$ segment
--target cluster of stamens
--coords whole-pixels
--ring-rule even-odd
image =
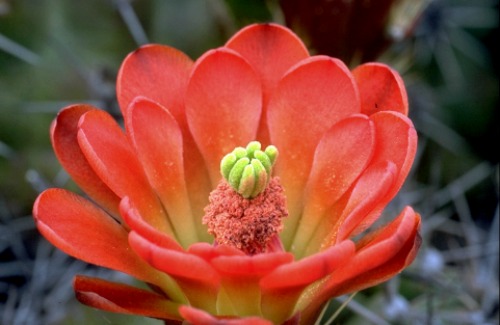
[[[288,215],[284,191],[277,177],[271,178],[272,169],[278,154],[276,147],[270,145],[262,152],[260,142],[254,141],[248,144],[246,148],[238,147],[224,157],[221,162],[221,173],[223,177],[216,189],[209,195],[209,204],[205,209],[205,214],[202,221],[207,225],[208,232],[214,236],[217,244],[229,245],[238,248],[247,254],[252,255],[272,250],[273,240],[283,228],[282,219]]]
[[[246,148],[238,147],[224,157],[221,161],[220,169],[223,177],[237,192],[245,198],[254,198],[264,190],[270,181],[272,168],[276,160],[278,153],[277,148],[271,145],[267,147],[264,152],[261,149],[261,145],[258,141],[253,141],[248,144]]]

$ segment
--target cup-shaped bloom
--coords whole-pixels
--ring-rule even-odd
[[[117,81],[117,95],[124,121],[124,128],[108,113],[88,105],[72,105],[61,110],[51,127],[51,138],[54,150],[61,164],[87,195],[83,197],[63,189],[48,189],[37,198],[33,212],[39,231],[53,244],[72,256],[90,263],[123,272],[148,284],[151,290],[78,275],[73,284],[77,298],[85,304],[105,310],[197,324],[224,323],[230,324],[311,323],[329,298],[378,284],[397,274],[413,261],[420,243],[418,231],[421,218],[408,206],[390,223],[376,230],[369,229],[403,184],[415,156],[417,136],[411,121],[407,118],[408,104],[401,76],[387,66],[375,63],[365,64],[351,71],[338,59],[325,56],[310,56],[304,45],[290,30],[275,24],[249,25],[237,33],[223,47],[209,51],[194,62],[178,50],[163,45],[147,45],[130,54],[122,64]],[[241,226],[237,216],[243,216],[251,222]]]

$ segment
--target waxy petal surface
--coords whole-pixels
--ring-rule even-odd
[[[386,111],[373,114],[370,118],[375,124],[376,143],[373,158],[370,164],[375,164],[387,161],[390,161],[395,164],[397,171],[393,185],[388,191],[386,195],[373,210],[367,218],[370,219],[375,215],[379,215],[382,210],[394,197],[400,189],[404,182],[410,170],[416,153],[417,145],[417,133],[410,119],[402,114],[395,112]]]
[[[155,271],[134,253],[128,244],[128,233],[119,223],[89,201],[71,192],[61,189],[49,189],[40,194],[34,205],[33,212],[37,227],[42,234],[54,245],[66,253],[74,257],[90,263],[120,271],[147,282],[161,284],[163,280],[159,273]]]
[[[357,83],[360,94],[362,113],[369,115],[381,111],[395,111],[408,116],[408,100],[406,90],[402,79],[398,73],[386,65],[379,63],[367,63],[355,68],[352,72]]]
[[[166,273],[176,280],[189,301],[194,306],[215,313],[216,309],[215,305],[220,282],[220,277],[211,265],[201,258],[195,255],[185,252],[163,247],[156,244],[143,237],[134,231],[129,234],[129,242],[134,251],[143,259],[155,268]]]
[[[307,49],[300,39],[288,29],[276,24],[263,24],[261,25],[251,25],[241,30],[237,33],[226,43],[225,47],[234,50],[247,60],[260,76],[262,80],[265,99],[270,94],[286,71],[301,60],[307,58],[309,54]]]
[[[261,287],[266,290],[277,290],[287,288],[305,287],[313,282],[318,280],[329,274],[348,258],[354,254],[355,247],[353,242],[347,240],[320,253],[309,256],[298,261],[280,266],[264,277],[260,283]]]
[[[312,300],[310,305],[305,308],[302,314],[304,320],[313,320],[323,304],[332,296],[336,296],[364,289],[387,280],[397,274],[412,262],[421,243],[421,239],[419,235],[420,221],[420,216],[414,212],[412,208],[406,207],[394,221],[375,232],[363,238],[361,242],[357,244],[357,253],[347,264],[333,272],[329,280]]]
[[[219,308],[221,312],[233,313],[237,315],[261,315],[261,289],[259,283],[262,278],[280,266],[289,263],[293,262],[293,255],[289,253],[280,252],[278,253],[271,253],[259,254],[251,256],[222,256],[213,258],[210,262],[213,267],[218,271],[221,276],[221,284],[227,298],[224,304],[219,304]],[[220,301],[225,301],[221,298]]]
[[[375,221],[366,219],[368,215],[386,195],[391,186],[394,184],[395,176],[397,172],[396,167],[392,162],[386,161],[386,162],[370,165],[363,173],[354,186],[334,208],[342,213],[334,221],[333,226],[327,227],[322,226],[320,229],[324,229],[330,233],[323,241],[323,248],[333,245],[346,239],[354,237],[361,231],[366,229]],[[323,237],[317,233],[315,236]]]
[[[200,257],[209,262],[214,258],[222,256],[245,256],[247,255],[235,247],[227,245],[216,245],[205,243],[197,243],[189,246],[188,252],[196,255]]]
[[[289,253],[281,252],[277,253],[273,253],[259,254],[251,256],[246,255],[244,256],[222,256],[212,259],[211,263],[221,274],[228,275],[239,275],[258,276],[262,276],[270,272],[282,264],[291,263],[293,260],[293,255]]]
[[[158,103],[170,111],[181,125],[185,125],[184,104],[184,93],[193,63],[191,59],[178,50],[167,46],[154,44],[144,46],[129,54],[122,64],[117,79],[117,97],[123,116],[127,117],[129,105],[134,101],[137,96],[146,97]]]
[[[129,136],[150,183],[159,197],[169,216],[172,227],[178,239],[185,247],[197,241],[196,227],[190,207],[189,199],[185,183],[183,157],[183,144],[181,131],[173,116],[164,108],[146,98],[138,97],[129,106],[126,123]]]
[[[157,228],[168,233],[173,234],[172,230],[167,222],[167,217],[161,205],[149,184],[143,169],[131,147],[126,136],[112,117],[107,112],[94,110],[84,114],[79,122],[78,141],[82,150],[90,164],[102,180],[120,197],[128,196],[148,222]]]
[[[271,143],[280,149],[280,155],[275,168],[275,174],[280,177],[282,184],[286,190],[288,206],[290,215],[285,223],[285,229],[281,236],[284,242],[285,248],[290,245],[293,234],[297,228],[302,191],[305,186],[311,168],[316,147],[324,133],[334,124],[340,120],[352,114],[360,112],[359,96],[350,72],[340,60],[320,56],[305,59],[292,68],[281,80],[270,98],[267,117],[270,133]]]
[[[364,115],[355,115],[337,123],[326,132],[317,146],[311,171],[305,191],[305,206],[292,247],[300,256],[304,253],[312,236],[326,214],[327,210],[349,189],[368,164],[372,155],[375,140],[373,123]]]
[[[78,125],[81,116],[87,112],[96,109],[92,105],[70,105],[59,112],[51,127],[51,142],[58,159],[61,164],[71,177],[91,198],[95,200],[114,216],[118,216],[118,209],[119,198],[96,174],[90,165],[79,147],[77,139]]]
[[[168,300],[165,296],[146,290],[133,287],[128,285],[115,283],[96,278],[77,275],[74,281],[74,287],[77,299],[84,304],[96,308],[108,311],[126,314],[139,315],[163,319],[175,319],[182,320],[178,312],[179,304]]]
[[[222,157],[238,146],[244,146],[255,139],[261,114],[262,102],[262,92],[260,80],[250,65],[237,53],[228,49],[221,49],[209,51],[196,62],[188,86],[186,96],[186,111],[189,127],[208,168],[212,186],[215,187],[221,177],[219,170],[219,164]]]
[[[143,237],[146,238],[153,243],[161,247],[179,251],[183,250],[182,246],[172,237],[160,231],[145,221],[139,213],[136,208],[133,207],[128,197],[124,197],[120,203],[120,212],[124,219],[131,229],[136,232]]]
[[[415,248],[420,246],[421,241],[418,232],[420,225],[420,217],[414,212],[412,208],[406,207],[396,219],[374,233],[364,237],[361,242],[357,244],[358,251],[354,259],[347,265],[333,274],[331,280],[325,287],[335,289],[335,295],[340,295],[345,293],[363,289],[367,287],[372,286],[384,281],[398,273],[412,261],[415,256]]]
[[[396,179],[397,169],[394,163],[388,161],[386,162],[378,163],[370,166],[362,175],[351,192],[347,204],[337,225],[340,230],[335,242],[339,242],[348,238],[352,238],[369,227],[376,220],[367,218],[368,213],[376,207],[378,202],[385,197],[393,185]]]
[[[293,263],[282,265],[266,276],[259,282],[262,289],[262,310],[265,317],[271,319],[276,323],[281,323],[290,318],[294,312],[297,301],[306,288],[313,283],[327,276],[345,263],[353,256],[355,249],[354,243],[350,241],[345,241],[322,252],[305,258]]]
[[[137,97],[146,97],[157,103],[168,110],[175,118],[183,135],[183,156],[186,184],[193,208],[200,210],[205,206],[210,188],[208,176],[201,155],[196,146],[188,128],[185,111],[185,94],[188,81],[193,65],[192,60],[179,50],[166,46],[153,44],[144,46],[128,55],[120,69],[117,82],[117,95],[121,110],[126,120],[129,106]],[[198,227],[199,236],[203,236],[202,227]]]
[[[263,106],[262,117],[259,129],[258,139],[262,142],[264,146],[269,145],[269,131],[267,127],[266,116],[266,108],[270,95],[274,90],[278,82],[288,69],[301,60],[309,56],[307,49],[300,39],[288,29],[276,24],[262,24],[260,25],[251,25],[241,30],[236,34],[226,43],[225,47],[235,50],[251,64],[261,78],[263,95]]]
[[[179,277],[188,279],[199,280],[205,284],[210,283],[217,283],[219,280],[219,276],[211,266],[204,260],[194,255],[181,251],[160,246],[143,237],[134,231],[129,234],[129,240],[132,247],[141,257],[154,267],[168,274]]]
[[[328,217],[324,219],[320,226],[317,229],[306,251],[308,255],[316,251],[329,247],[346,239],[353,237],[370,226],[374,220],[366,218],[372,210],[378,205],[380,200],[384,198],[394,182],[397,171],[396,166],[392,162],[386,161],[369,166],[363,173],[355,183],[353,187],[333,206]]]
[[[179,310],[180,314],[189,322],[193,324],[200,325],[272,325],[272,323],[268,321],[261,318],[257,317],[229,318],[217,318],[201,310],[188,306],[181,306]]]

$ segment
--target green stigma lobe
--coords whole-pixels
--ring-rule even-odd
[[[271,178],[272,168],[276,160],[278,152],[275,146],[269,146],[262,152],[261,145],[258,141],[253,141],[248,144],[246,148],[240,147],[235,148],[232,152],[226,155],[221,161],[220,167],[221,173],[224,178],[230,185],[233,189],[245,198],[253,198],[259,195],[267,186]]]

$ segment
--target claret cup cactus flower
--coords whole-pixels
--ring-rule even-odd
[[[122,64],[117,81],[117,96],[123,117],[123,127],[106,112],[85,104],[72,105],[61,110],[51,127],[51,138],[54,150],[61,164],[85,193],[83,197],[63,189],[47,189],[35,201],[33,213],[39,230],[47,240],[68,254],[89,263],[123,272],[147,284],[141,287],[77,275],[73,283],[77,299],[83,303],[102,310],[153,317],[169,323],[216,324],[312,324],[330,298],[376,285],[396,275],[413,261],[420,244],[419,229],[420,217],[408,206],[391,222],[377,229],[370,228],[402,185],[409,171],[416,151],[417,135],[407,115],[408,107],[406,92],[400,76],[386,65],[374,63],[364,64],[351,71],[339,60],[325,56],[310,56],[302,42],[289,30],[276,24],[256,24],[242,29],[222,47],[207,52],[194,62],[180,51],[164,45],[147,45],[130,54]]]

